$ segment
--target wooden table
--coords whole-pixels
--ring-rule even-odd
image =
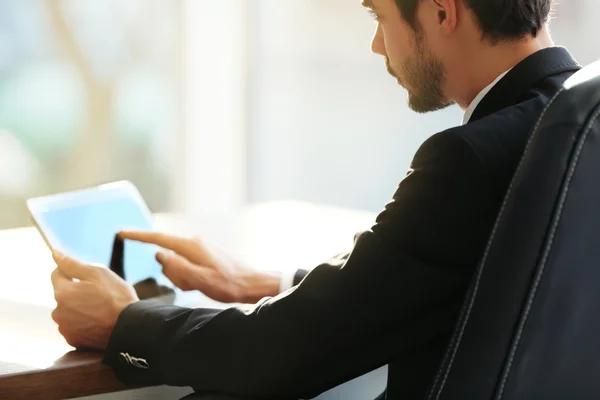
[[[101,363],[102,353],[76,351],[63,340],[50,316],[55,304],[49,275],[55,267],[49,252],[37,232],[31,228],[0,231],[0,399],[42,399],[47,400],[71,398],[130,389],[117,380],[110,369]],[[227,218],[212,218],[200,217],[186,220],[178,215],[156,215],[155,227],[159,230],[187,234],[201,234],[241,259],[261,269],[276,270],[312,267],[332,255],[350,248],[355,231],[369,228],[374,218],[373,214],[290,202],[256,204],[238,215]],[[226,307],[196,292],[198,307]],[[298,256],[286,265],[278,265],[279,260],[289,260],[289,253]]]

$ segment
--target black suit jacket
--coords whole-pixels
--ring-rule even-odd
[[[569,76],[580,67],[564,48],[555,47],[536,52],[513,68],[488,94],[478,106],[468,124],[433,135],[418,150],[407,174],[371,229],[356,236],[352,250],[316,267],[294,288],[274,298],[263,299],[254,306],[228,309],[224,311],[184,308],[142,301],[129,306],[120,316],[105,354],[105,362],[112,366],[120,379],[130,384],[161,384],[191,386],[199,391],[211,391],[258,398],[286,398],[311,397],[352,378],[389,363],[388,399],[417,399],[423,397],[432,381],[453,327],[470,279],[482,254],[500,205],[528,138],[544,106]]]

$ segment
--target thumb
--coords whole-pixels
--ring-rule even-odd
[[[94,273],[96,267],[82,263],[57,251],[53,251],[53,257],[57,265],[59,271],[69,278],[73,278],[81,280],[90,280]]]

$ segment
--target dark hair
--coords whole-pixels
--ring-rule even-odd
[[[494,42],[521,38],[528,34],[535,36],[548,19],[552,6],[552,0],[463,0],[468,8],[472,11],[478,20],[483,37]],[[420,0],[395,0],[398,7],[404,18],[413,29],[417,30],[416,11]]]

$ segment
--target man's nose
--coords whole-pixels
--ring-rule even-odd
[[[387,56],[386,50],[385,49],[385,45],[383,37],[383,35],[380,23],[377,23],[377,27],[372,39],[371,45],[371,49],[373,53],[378,54],[383,56]]]

